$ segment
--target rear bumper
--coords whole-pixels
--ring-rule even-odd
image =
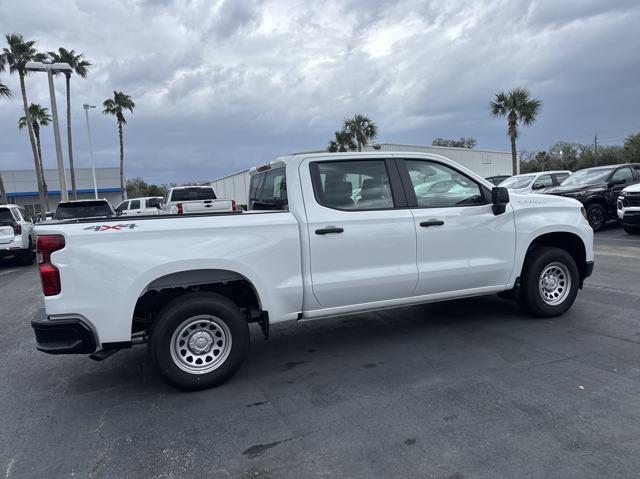
[[[36,348],[40,351],[50,354],[90,354],[96,351],[96,338],[91,328],[80,319],[76,318],[51,320],[47,319],[33,319],[31,323],[36,339]]]

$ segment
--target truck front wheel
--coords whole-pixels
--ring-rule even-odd
[[[249,346],[249,328],[246,320],[237,306],[227,298],[218,294],[206,292],[196,292],[183,295],[173,300],[162,309],[152,324],[149,335],[149,350],[153,361],[166,379],[179,388],[186,390],[201,390],[219,385],[231,376],[239,367],[247,354]]]
[[[520,303],[525,310],[539,317],[547,318],[564,314],[572,305],[576,297],[580,279],[578,269],[574,259],[568,252],[560,248],[548,247],[538,247],[528,253],[521,278]]]

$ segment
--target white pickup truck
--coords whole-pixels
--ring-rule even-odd
[[[230,199],[218,199],[212,186],[183,186],[170,188],[167,192],[160,207],[162,214],[184,214],[207,213],[231,211],[236,211],[236,204],[234,200]]]
[[[556,196],[510,194],[452,161],[433,154],[376,152],[298,155],[280,158],[251,170],[250,198],[264,211],[179,216],[175,215],[64,222],[36,226],[46,313],[32,321],[38,349],[52,354],[83,353],[100,360],[117,350],[146,342],[155,365],[170,382],[183,389],[200,389],[218,385],[238,369],[249,348],[249,323],[258,322],[267,338],[270,324],[288,320],[304,321],[358,312],[501,292],[518,300],[526,311],[538,317],[558,316],[568,310],[593,266],[593,233],[579,201]]]

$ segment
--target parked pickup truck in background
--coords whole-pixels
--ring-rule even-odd
[[[630,234],[640,234],[640,182],[623,189],[618,198],[617,205],[617,215],[625,231]]]
[[[66,220],[84,218],[107,218],[116,216],[116,212],[108,201],[104,199],[96,199],[94,200],[76,200],[61,202],[58,204],[54,218],[56,220]]]
[[[169,189],[163,198],[161,209],[163,214],[183,214],[206,213],[232,211],[236,211],[236,205],[234,200],[230,199],[218,199],[215,194],[213,187],[209,186],[183,186]]]
[[[126,216],[153,215],[159,215],[163,198],[161,197],[141,197],[135,198],[128,199],[120,203],[116,208],[117,215]]]
[[[200,389],[218,385],[237,370],[249,349],[249,323],[258,322],[266,338],[271,324],[289,320],[304,321],[377,309],[496,293],[516,298],[525,311],[542,318],[560,315],[569,310],[580,288],[593,269],[593,232],[578,201],[555,196],[511,194],[438,154],[368,152],[286,156],[251,170],[253,195],[261,203],[278,204],[278,209],[256,212],[82,220],[36,226],[46,313],[32,321],[38,349],[52,354],[81,353],[100,360],[119,349],[146,342],[153,361],[168,381],[183,389]]]

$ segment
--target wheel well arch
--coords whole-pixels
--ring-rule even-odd
[[[562,249],[568,252],[573,258],[578,268],[580,275],[580,281],[584,280],[586,273],[586,248],[584,242],[577,234],[569,232],[551,232],[539,236],[532,240],[528,248],[525,258],[525,264],[531,252],[536,248],[545,246],[550,247],[554,247]]]
[[[211,291],[223,295],[235,303],[241,310],[249,322],[259,322],[264,318],[265,312],[256,287],[247,277],[237,272],[225,269],[205,268],[201,269],[192,269],[174,272],[162,275],[149,282],[142,291],[135,304],[132,325],[132,334],[147,330],[157,313],[168,303],[178,297],[193,291]]]
[[[596,204],[597,204],[603,207],[605,211],[605,214],[608,215],[609,206],[605,198],[599,196],[595,196],[597,197],[590,198],[585,201],[584,205],[585,209],[590,207],[591,205]]]

